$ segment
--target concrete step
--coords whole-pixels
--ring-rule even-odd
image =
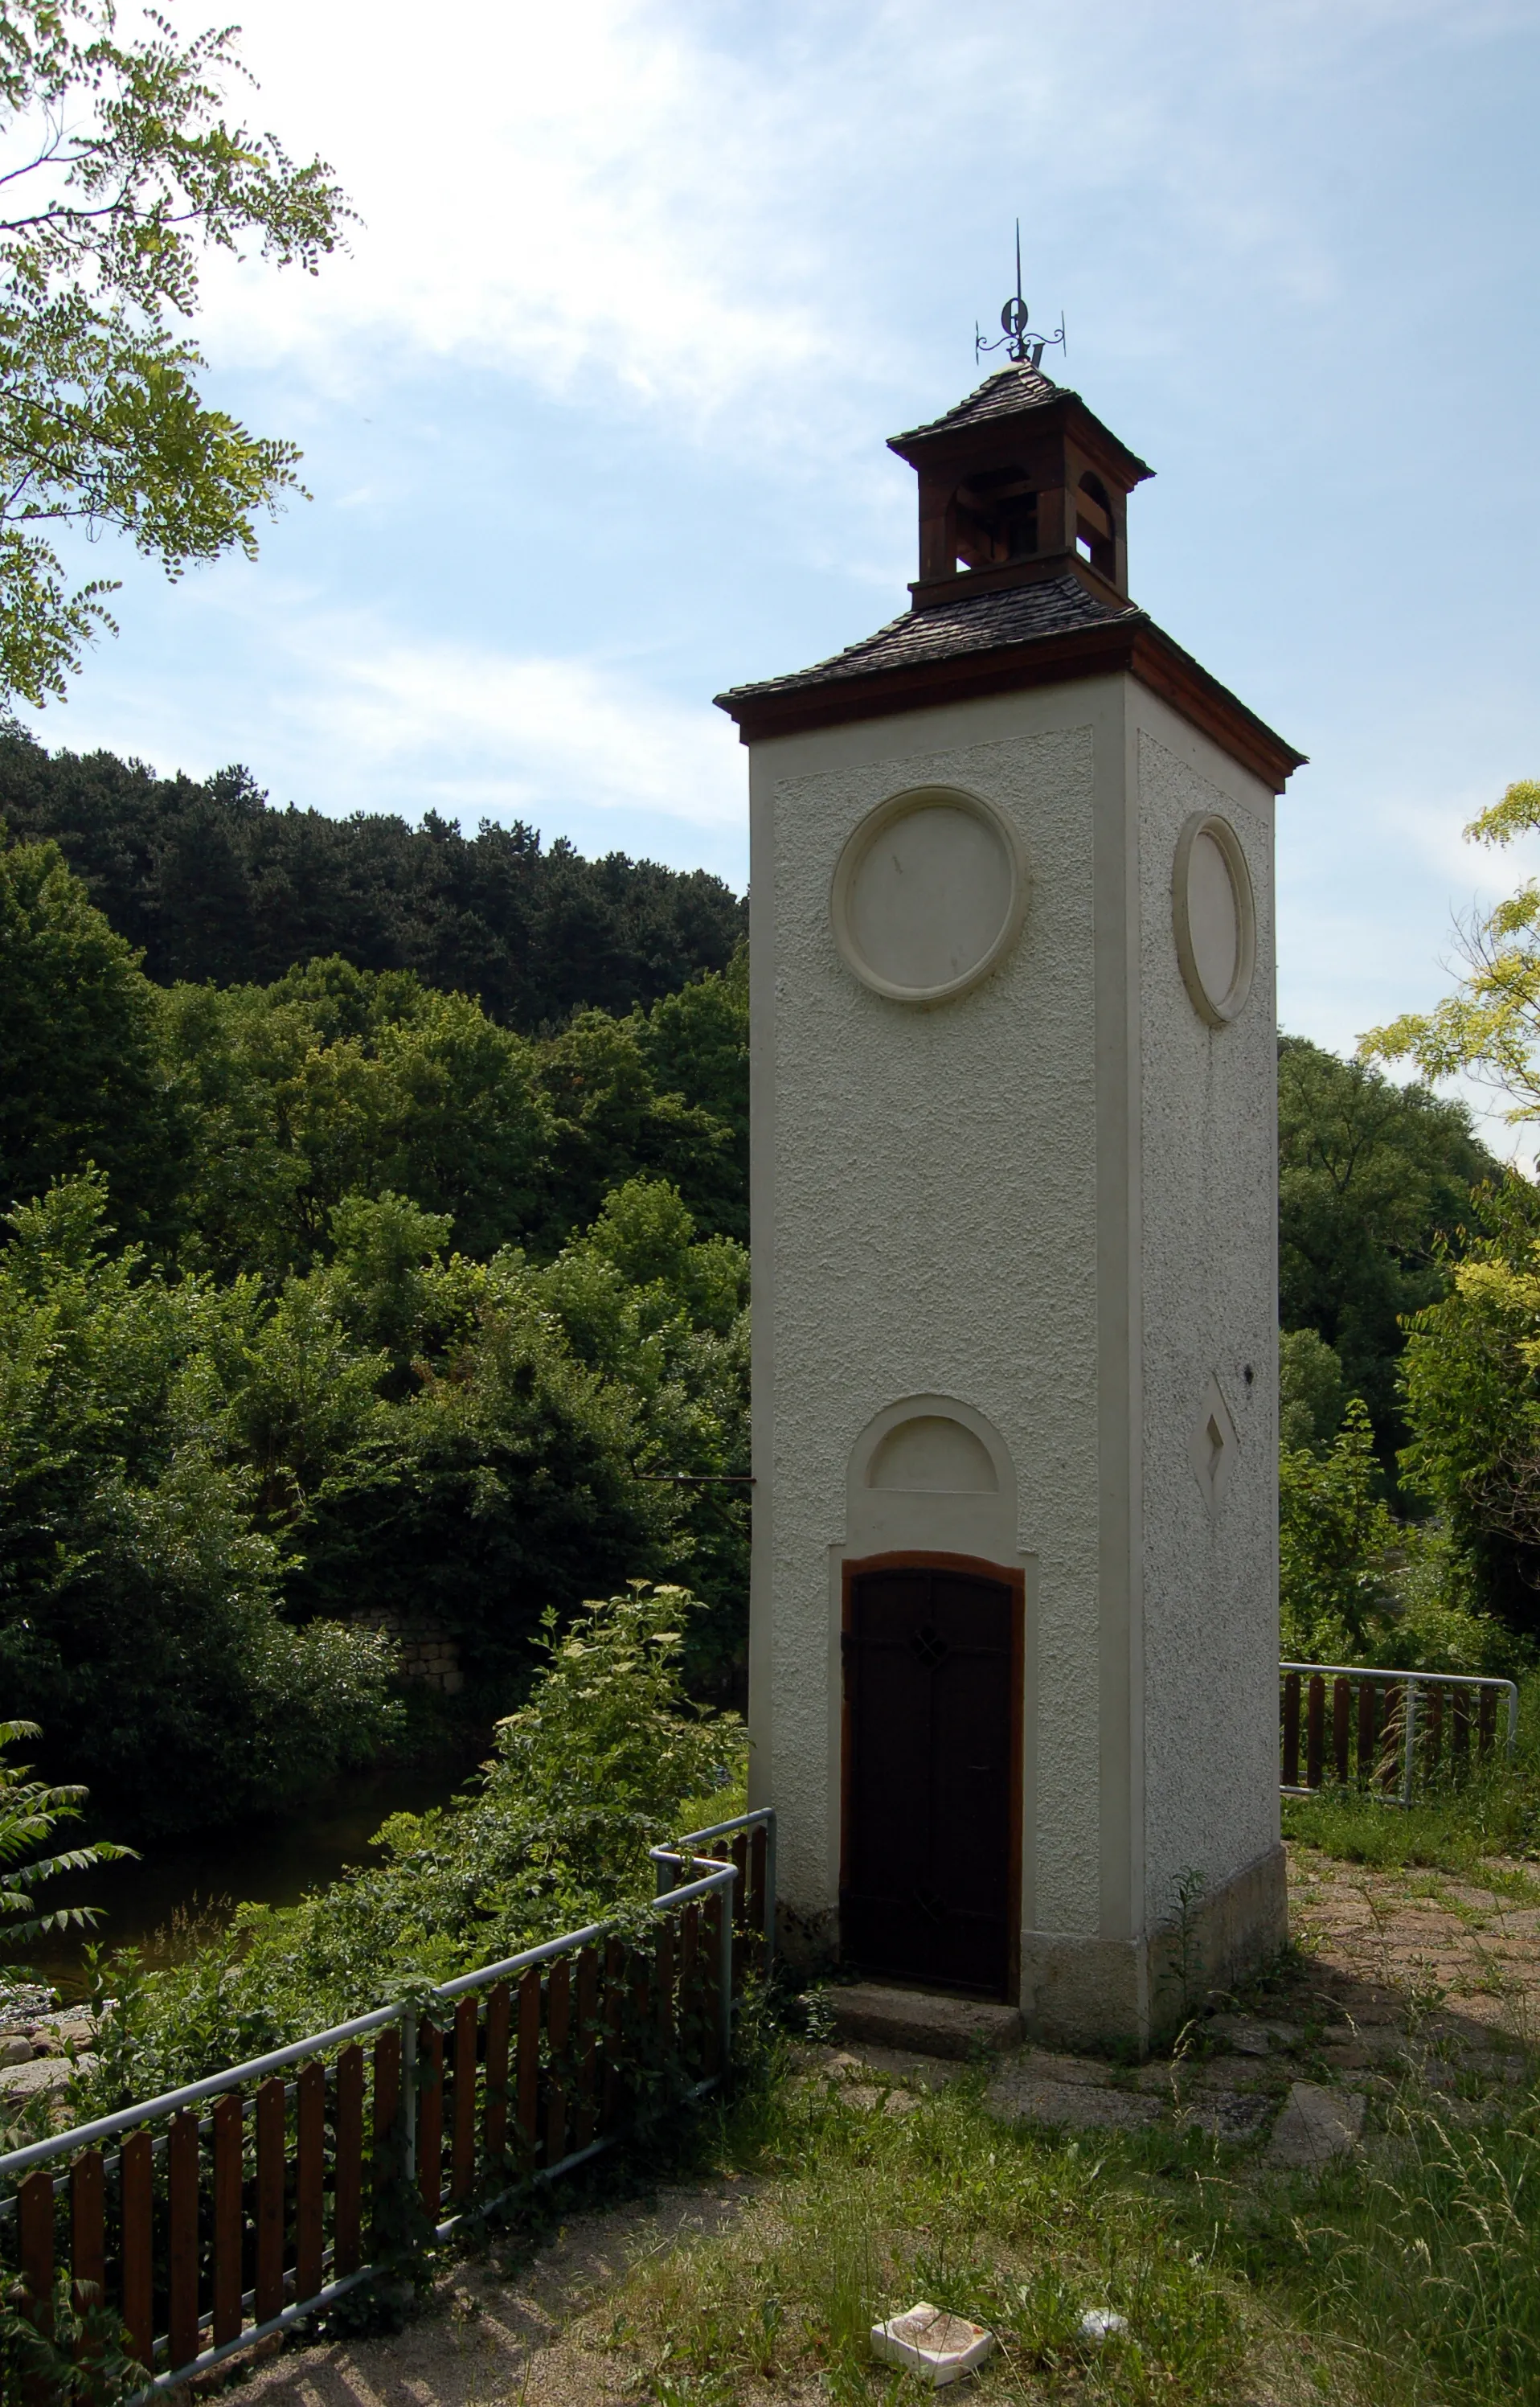
[[[837,2034],[843,2040],[866,2042],[937,2057],[966,2058],[981,2048],[992,2052],[1013,2048],[1023,2043],[1024,2024],[1016,2008],[952,1996],[863,1984],[833,1987],[828,1993]]]

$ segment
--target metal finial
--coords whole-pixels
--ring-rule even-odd
[[[1020,220],[1015,222],[1016,283],[1014,295],[1005,304],[999,316],[1003,334],[998,340],[985,341],[976,322],[976,359],[995,350],[1005,349],[1010,362],[1038,369],[1044,349],[1052,345],[1066,346],[1066,336],[1062,311],[1059,329],[1053,335],[1041,335],[1030,328],[1028,307],[1022,293]]]

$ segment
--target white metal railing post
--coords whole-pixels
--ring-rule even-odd
[[[777,1859],[777,1821],[775,1809],[767,1809],[765,1820],[766,1845],[764,1885],[764,1973],[768,1983],[773,1965],[776,1939]]]

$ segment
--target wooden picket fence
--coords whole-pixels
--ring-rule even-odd
[[[1460,1783],[1475,1759],[1491,1755],[1496,1744],[1500,1709],[1504,1709],[1505,1752],[1512,1757],[1517,1738],[1518,1691],[1513,1682],[1495,1678],[1357,1667],[1284,1662],[1280,1667],[1281,1785],[1284,1794],[1307,1795],[1329,1784],[1356,1787],[1407,1805],[1417,1790],[1446,1782]]]
[[[402,2270],[415,2250],[588,2160],[653,2117],[718,2084],[728,2068],[734,2002],[749,1972],[768,1973],[774,1931],[774,1814],[766,1808],[652,1851],[660,1887],[646,1941],[597,1924],[173,2092],[0,2157],[0,2281],[20,2274],[25,2314],[46,2334],[66,2299],[79,2314],[103,2305],[124,2328],[129,2356],[145,2370],[144,2400],[205,2371],[367,2282]],[[32,2373],[21,2382],[26,2407],[54,2407],[60,2384]]]

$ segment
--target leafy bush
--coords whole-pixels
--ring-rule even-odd
[[[176,1968],[148,1976],[124,1954],[97,1973],[98,1995],[108,1998],[96,2071],[85,2076],[76,2102],[97,2113],[248,2058],[365,2010],[423,1979],[441,1981],[567,1930],[641,1907],[653,1894],[647,1846],[675,1832],[700,1799],[741,1776],[743,1741],[738,1719],[692,1708],[681,1688],[682,1631],[697,1602],[682,1588],[638,1584],[602,1602],[589,1602],[566,1631],[548,1615],[537,1645],[543,1660],[528,1702],[499,1726],[496,1753],[462,1798],[423,1816],[396,1815],[381,1830],[384,1862],[354,1871],[290,1909],[245,1905],[229,1931]]]

